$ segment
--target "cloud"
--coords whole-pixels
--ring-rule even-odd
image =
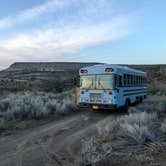
[[[49,60],[59,58],[67,54],[72,54],[77,52],[84,48],[99,44],[101,43],[113,41],[123,37],[131,33],[127,30],[128,24],[128,20],[122,17],[118,17],[110,21],[88,25],[69,25],[62,28],[54,28],[48,29],[44,31],[38,31],[33,34],[21,34],[11,39],[4,41],[0,43],[1,49],[3,49],[0,54],[0,57],[4,55],[13,59],[28,60],[34,59],[35,60]]]
[[[38,6],[28,9],[25,10],[18,13],[17,15],[13,16],[9,16],[0,20],[0,28],[4,28],[14,26],[16,24],[28,21],[33,20],[39,17],[40,17],[45,14],[50,13],[57,12],[57,11],[69,6],[72,5],[73,2],[77,0],[50,0]]]
[[[11,17],[4,19],[4,25],[2,23],[3,20],[0,21],[0,29],[4,26],[13,26],[20,22],[25,21],[33,20],[45,15],[46,13],[57,12],[57,16],[60,10],[63,14],[58,22],[56,19],[56,24],[52,24],[54,20],[48,20],[48,26],[46,27],[41,25],[40,29],[32,26],[35,30],[31,30],[26,32],[22,32],[17,33],[13,36],[0,42],[0,66],[4,66],[16,61],[66,61],[70,59],[81,59],[76,55],[85,48],[93,46],[102,44],[108,42],[112,42],[133,33],[133,26],[132,28],[133,17],[132,13],[122,16],[118,14],[111,14],[112,6],[110,0],[90,0],[62,0],[60,1],[56,0],[52,0],[45,3],[41,5],[21,12],[17,15],[15,20]],[[65,6],[71,11],[64,14],[66,11]]]

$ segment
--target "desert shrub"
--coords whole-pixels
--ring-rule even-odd
[[[133,124],[133,125],[125,123],[120,125],[120,129],[118,134],[119,138],[120,138],[126,141],[128,145],[129,144],[143,144],[149,141],[153,141],[156,140],[155,135],[150,131],[149,130],[146,126],[141,126],[137,124]],[[132,142],[129,142],[130,141]]]
[[[134,113],[127,115],[124,116],[116,120],[112,120],[109,118],[97,124],[98,133],[103,137],[108,138],[113,138],[122,139],[127,142],[130,140],[130,143],[137,144],[142,144],[146,142],[144,141],[156,139],[155,138],[154,134],[150,131],[151,127],[157,116],[156,117],[156,113],[153,113],[149,114],[145,112],[137,112],[139,113]]]
[[[151,160],[153,158],[152,154],[159,154],[165,155],[165,142],[162,142],[165,140],[166,128],[166,120],[162,120],[166,117],[166,102],[163,100],[157,101],[159,100],[152,101],[148,100],[140,104],[135,107],[130,108],[129,114],[123,115],[119,117],[110,116],[101,121],[96,124],[97,132],[93,139],[87,138],[87,142],[83,142],[82,149],[84,149],[83,154],[84,158],[83,159],[84,163],[88,163],[90,165],[98,165],[100,162],[105,161],[113,156],[118,158],[121,156],[127,160],[132,158],[134,160],[144,162]],[[104,149],[102,145],[106,144],[108,149]],[[158,116],[162,114],[164,116]],[[110,152],[110,156],[108,153],[106,152]],[[96,160],[93,159],[96,158]]]
[[[46,104],[47,109],[49,110],[51,114],[54,114],[55,112],[58,113],[62,113],[64,114],[69,112],[70,111],[75,111],[76,109],[76,105],[74,99],[74,95],[70,95],[72,96],[68,96],[61,99],[61,98],[58,100],[53,99],[49,100]]]
[[[152,127],[153,129],[153,124],[157,117],[157,115],[155,112],[151,113],[143,112],[135,112],[137,113],[132,113],[128,115],[125,115],[116,119],[113,117],[109,117],[97,123],[97,133],[94,137],[90,138],[87,139],[82,142],[82,147],[83,165],[96,165],[101,161],[105,159],[110,155],[115,155],[120,154],[114,149],[122,148],[122,146],[125,151],[124,154],[127,154],[125,149],[127,149],[124,147],[137,146],[143,146],[148,143],[157,141],[157,138],[153,132]]]
[[[0,130],[7,128],[6,127],[6,122],[4,118],[0,117]]]
[[[73,94],[73,91],[68,91],[70,92],[66,92],[58,94],[51,93],[37,92],[26,92],[10,93],[2,98],[0,100],[0,112],[3,117],[8,120],[13,119],[27,119],[35,118],[37,119],[46,117],[51,114],[62,114],[67,113],[71,111],[76,110],[75,102],[75,98]]]
[[[153,82],[153,83],[149,85],[148,90],[149,94],[156,95],[166,95],[166,88],[165,84],[161,84],[156,82]]]
[[[161,131],[164,133],[166,133],[166,118],[161,124]]]
[[[93,137],[89,139],[82,140],[82,165],[88,166],[86,165],[94,166],[100,161],[104,158],[111,153],[112,148],[110,143],[105,143],[107,142],[100,144],[100,138],[99,140],[95,137]]]
[[[148,92],[153,95],[155,95],[159,90],[159,88],[155,85],[157,84],[151,84],[150,83]]]
[[[149,113],[156,112],[158,115],[165,116],[166,112],[166,101],[162,100],[164,101],[155,101],[157,102],[153,101],[147,101],[142,104],[138,105],[137,105],[136,109],[139,111],[144,111]]]

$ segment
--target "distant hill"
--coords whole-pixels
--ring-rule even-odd
[[[45,62],[39,63],[35,62],[29,62],[25,63],[15,63],[10,66],[6,70],[0,71],[0,90],[8,90],[12,91],[25,90],[31,90],[54,91],[60,91],[64,89],[68,89],[76,85],[77,80],[78,76],[78,70],[83,67],[88,66],[99,64],[102,64],[100,63],[90,63],[68,62]],[[148,73],[149,83],[155,82],[158,81],[165,83],[166,83],[166,65],[127,65],[121,64],[122,66],[126,66],[137,69],[142,70]]]
[[[89,63],[69,62],[24,62],[26,63],[22,62],[23,63],[19,62],[21,63],[15,63],[11,65],[8,69],[5,70],[8,71],[38,71],[66,71],[70,70],[75,71],[80,69],[81,67],[94,65],[99,64],[101,63],[95,63],[93,62]]]
[[[79,69],[83,67],[88,66],[99,64],[100,63],[89,63],[69,62],[44,62],[40,63],[29,62],[25,63],[15,63],[10,66],[7,69],[0,72],[0,90],[8,90],[12,91],[23,90],[32,90],[53,91],[60,91],[65,88],[69,88],[73,87],[76,83],[76,79],[78,78],[78,73]]]

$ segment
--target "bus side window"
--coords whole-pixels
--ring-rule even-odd
[[[145,77],[143,77],[143,83],[145,86]]]
[[[131,87],[133,84],[133,75],[130,75],[131,79]]]
[[[131,87],[132,83],[132,75],[129,75],[129,84]]]
[[[141,75],[141,85],[143,85],[143,77]]]
[[[124,86],[126,86],[126,80],[127,82],[126,78],[126,74],[125,73],[123,77],[124,79]]]
[[[115,87],[118,88],[116,87],[121,87],[122,85],[122,76],[118,75],[115,75]]]
[[[137,76],[135,74],[134,78],[135,86],[137,83]]]
[[[117,75],[114,75],[114,83],[116,85],[114,85],[116,89],[117,85]]]
[[[136,76],[136,85],[140,84],[139,83],[139,78],[140,77]]]
[[[119,75],[118,78],[118,84],[120,88],[122,85],[122,76]]]
[[[136,85],[135,84],[135,77],[136,76],[132,75],[132,86]]]
[[[130,75],[128,73],[128,85],[130,85]]]

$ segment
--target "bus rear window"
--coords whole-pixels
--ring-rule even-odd
[[[81,76],[80,79],[80,83],[81,89],[93,89],[100,90],[109,89],[113,89],[114,87],[114,75],[112,74],[108,74],[110,75],[91,75]]]

